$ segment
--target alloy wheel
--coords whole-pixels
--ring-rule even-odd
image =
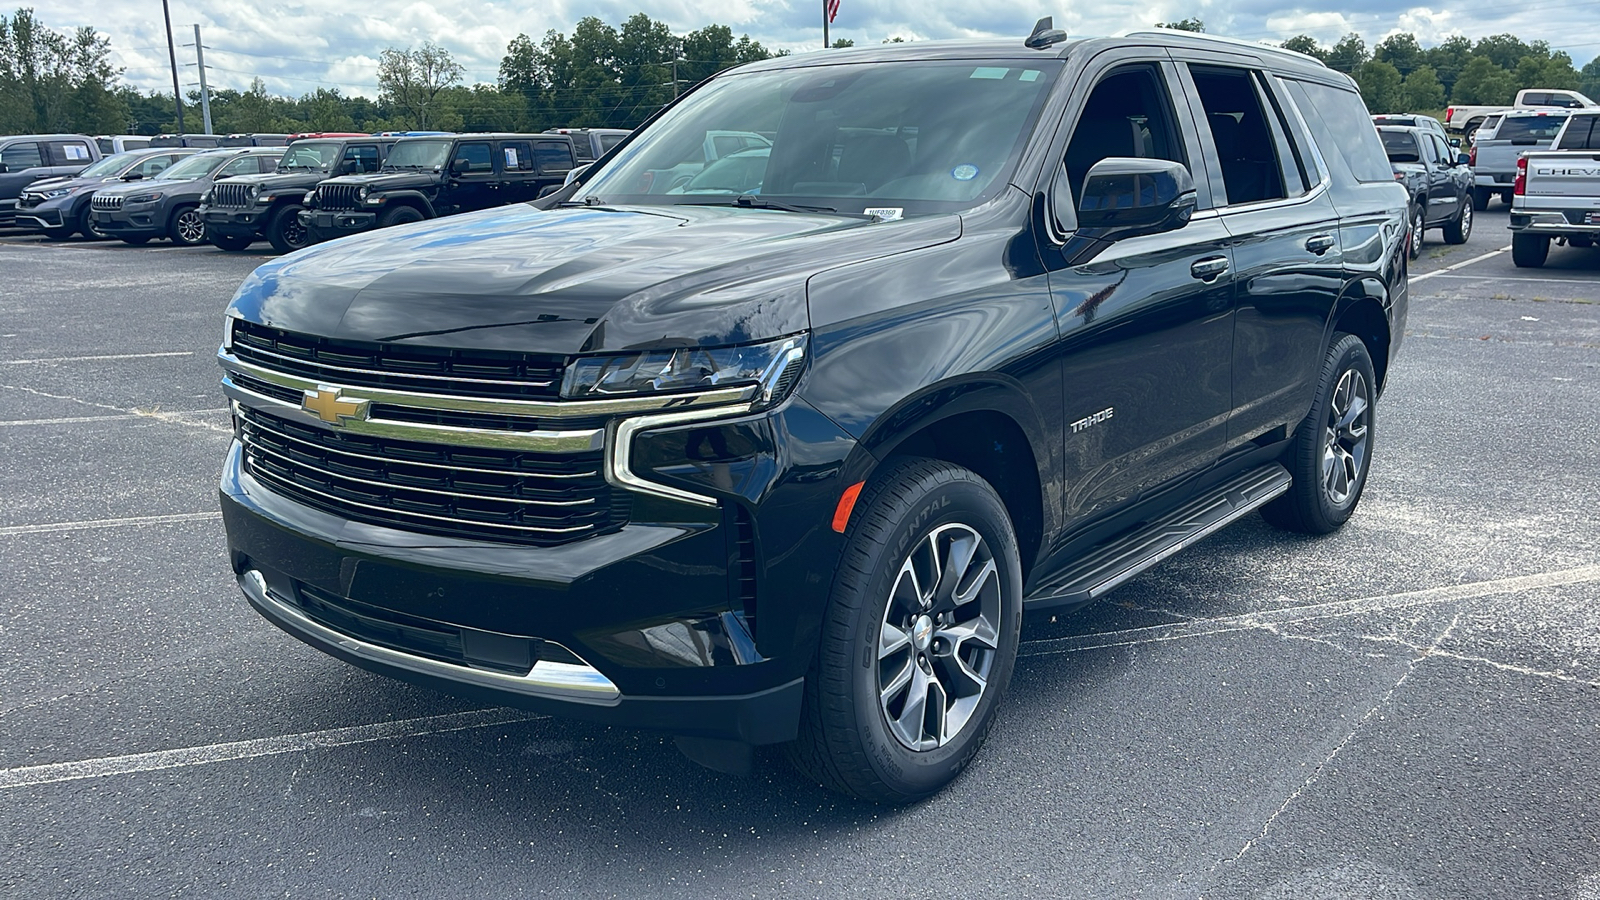
[[[1410,254],[1413,259],[1419,257],[1425,234],[1425,223],[1423,213],[1419,210],[1413,213],[1411,228],[1411,239]]]
[[[988,686],[998,649],[1002,586],[996,560],[981,535],[969,526],[955,522],[935,529],[916,544],[902,562],[893,584],[880,630],[877,665],[879,705],[892,734],[906,748],[921,751],[943,747],[969,724]]]
[[[300,223],[296,216],[289,216],[282,229],[283,242],[296,250],[302,248],[308,244],[308,235],[306,227]]]
[[[205,240],[205,226],[200,214],[193,208],[180,213],[177,219],[175,230],[181,243],[188,245],[199,244]]]
[[[1350,369],[1343,373],[1330,399],[1322,462],[1323,488],[1328,501],[1341,507],[1359,487],[1365,471],[1369,446],[1369,428],[1370,405],[1366,380],[1360,372]]]
[[[1469,197],[1463,204],[1459,225],[1461,236],[1463,242],[1470,237],[1473,221],[1473,208]]]

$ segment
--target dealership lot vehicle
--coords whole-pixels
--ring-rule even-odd
[[[1544,265],[1552,240],[1577,248],[1592,248],[1600,237],[1600,111],[1579,111],[1570,116],[1553,143],[1555,150],[1528,152],[1518,157],[1510,220],[1513,256],[1518,266],[1536,268]]]
[[[631,133],[629,129],[601,128],[549,128],[546,133],[565,134],[572,138],[576,161],[580,164],[591,163],[609,151]]]
[[[93,227],[102,233],[130,243],[143,243],[158,237],[165,237],[174,243],[190,246],[205,243],[205,224],[198,212],[199,201],[214,183],[233,176],[273,171],[283,148],[227,148],[197,153],[172,166],[150,180],[96,190],[90,202]]]
[[[1472,200],[1473,176],[1467,164],[1467,155],[1456,153],[1441,135],[1420,128],[1379,125],[1378,131],[1396,178],[1404,184],[1411,198],[1410,223],[1410,255],[1413,260],[1421,254],[1426,228],[1442,228],[1446,242],[1452,244],[1464,244],[1470,235],[1474,213]]]
[[[97,144],[87,136],[71,134],[0,136],[0,227],[13,225],[19,195],[24,188],[37,181],[75,175],[102,157]]]
[[[1450,129],[1462,132],[1465,140],[1471,142],[1478,131],[1491,125],[1496,118],[1515,110],[1535,108],[1550,108],[1567,109],[1594,108],[1600,105],[1578,91],[1534,88],[1519,91],[1513,104],[1509,106],[1453,105],[1447,109],[1445,123]]]
[[[1523,109],[1506,112],[1496,123],[1481,130],[1469,154],[1469,160],[1474,176],[1473,202],[1476,210],[1486,209],[1491,198],[1497,194],[1508,206],[1512,201],[1513,184],[1517,169],[1517,159],[1525,152],[1549,147],[1569,114],[1565,109]]]
[[[130,135],[100,135],[95,137],[96,143],[103,155],[107,155],[148,148],[152,139],[150,136]]]
[[[298,139],[286,151],[273,172],[238,176],[216,185],[202,197],[199,213],[205,224],[208,240],[224,250],[241,251],[259,237],[265,237],[278,252],[286,253],[307,246],[309,239],[305,225],[299,221],[305,194],[326,178],[379,171],[395,140],[362,136],[344,139]]]
[[[306,209],[298,215],[312,242],[325,241],[338,236],[532,200],[560,186],[575,163],[572,137],[560,134],[470,134],[405,138],[394,143],[380,173],[331,177],[305,196]]]
[[[1376,126],[1397,126],[1412,127],[1434,133],[1446,142],[1447,146],[1459,146],[1460,140],[1451,138],[1439,120],[1429,116],[1413,114],[1379,114],[1371,117]]]
[[[190,150],[145,150],[123,152],[105,157],[70,178],[52,179],[25,188],[18,199],[17,225],[30,227],[52,239],[63,240],[75,233],[98,238],[108,236],[96,230],[91,216],[90,199],[96,190],[118,182],[138,181],[153,178],[180,159],[195,152]]]
[[[232,567],[250,604],[282,629],[345,661],[411,681],[558,715],[669,732],[687,755],[716,769],[747,768],[755,747],[777,743],[804,772],[838,792],[898,804],[936,793],[968,766],[989,731],[1015,662],[1024,611],[1047,617],[1089,602],[1208,533],[1257,510],[1282,529],[1326,535],[1355,513],[1373,457],[1376,403],[1402,340],[1408,202],[1350,79],[1296,54],[1166,32],[1072,43],[1044,22],[1028,41],[928,44],[760,62],[708,80],[606,162],[533,208],[498,210],[309,249],[257,270],[230,303],[219,359],[237,423],[221,493]],[[773,134],[765,156],[723,158],[715,179],[679,192],[652,175],[702,158],[707,139],[741,129]]]

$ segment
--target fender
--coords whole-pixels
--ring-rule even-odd
[[[408,189],[383,193],[384,203],[378,210],[386,210],[397,200],[413,201],[422,207],[426,218],[437,218],[439,215],[430,199],[423,193],[414,189]]]

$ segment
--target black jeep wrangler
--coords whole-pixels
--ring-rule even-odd
[[[306,209],[298,215],[313,243],[351,233],[532,200],[560,186],[576,162],[571,138],[562,134],[471,134],[404,138],[395,142],[378,174],[335,177],[322,182],[304,198]]]
[[[234,574],[252,606],[297,638],[360,667],[491,702],[672,734],[690,757],[722,770],[749,765],[753,745],[786,744],[791,760],[832,789],[894,803],[934,793],[966,767],[989,731],[1017,657],[1025,611],[1053,616],[1097,598],[1198,539],[1253,511],[1294,532],[1332,533],[1356,511],[1373,460],[1377,402],[1405,332],[1408,204],[1351,78],[1298,53],[1172,31],[1073,41],[1044,24],[1027,41],[921,42],[771,59],[720,73],[670,105],[617,155],[541,202],[309,249],[258,268],[229,304],[220,359],[236,427],[220,490]],[[736,131],[764,141],[707,163],[706,140]]]
[[[242,251],[258,238],[265,237],[279,253],[287,253],[309,244],[305,227],[298,218],[306,193],[326,178],[378,172],[396,139],[376,137],[297,140],[290,145],[273,173],[243,176],[218,183],[203,197],[199,212],[205,223],[207,237],[214,245],[229,251]]]

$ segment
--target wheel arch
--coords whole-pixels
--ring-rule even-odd
[[[422,193],[415,191],[404,191],[386,195],[384,210],[398,206],[408,206],[416,209],[427,219],[437,218],[437,214],[431,201]]]
[[[1392,330],[1387,308],[1387,291],[1370,279],[1341,298],[1331,322],[1328,338],[1331,342],[1333,333],[1343,332],[1357,336],[1364,344],[1372,361],[1378,384],[1377,388],[1380,393],[1386,382],[1392,343]]]

